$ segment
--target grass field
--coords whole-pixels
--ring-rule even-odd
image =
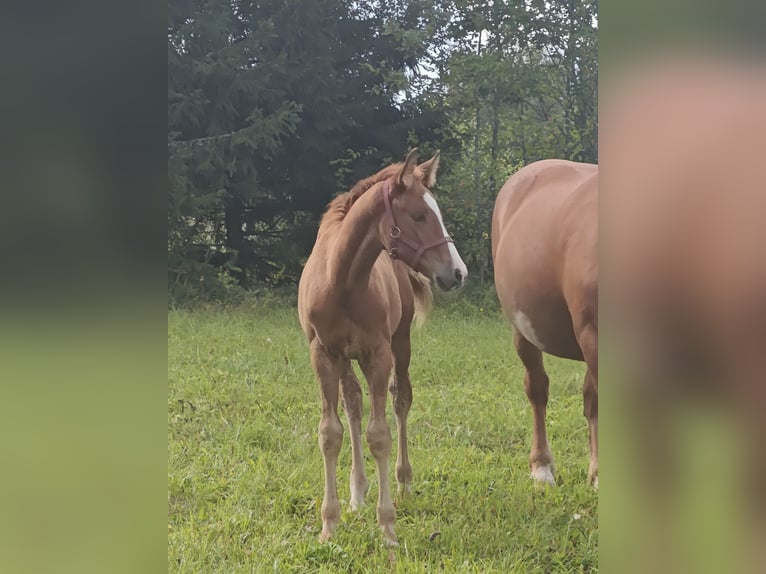
[[[168,470],[168,571],[195,573],[284,572],[498,572],[502,573],[598,572],[597,493],[587,486],[587,426],[582,413],[581,388],[585,365],[545,357],[552,385],[548,414],[549,436],[556,461],[558,488],[545,490],[531,484],[527,460],[531,434],[531,413],[523,388],[523,370],[513,350],[511,330],[497,313],[463,307],[436,308],[423,328],[413,333],[412,378],[414,399],[409,421],[410,455],[414,473],[412,498],[396,501],[399,548],[387,551],[375,519],[377,480],[372,456],[365,452],[366,471],[371,484],[365,508],[357,516],[348,510],[349,435],[346,429],[338,470],[342,515],[335,538],[328,544],[318,543],[323,474],[316,433],[319,417],[319,394],[295,310],[284,305],[251,304],[228,310],[171,311],[169,315]],[[393,473],[396,439],[389,477],[395,488]],[[394,434],[396,428],[389,402],[389,420]],[[370,407],[365,393],[365,426]]]

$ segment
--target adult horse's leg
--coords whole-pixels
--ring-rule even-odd
[[[580,331],[578,339],[587,368],[585,376],[583,390],[584,408],[583,413],[588,422],[589,428],[590,461],[588,473],[588,480],[594,487],[598,489],[598,338],[596,325],[589,321]]]
[[[408,371],[411,353],[409,325],[402,325],[392,339],[392,349],[394,356],[395,372],[390,389],[397,425],[398,447],[396,469],[399,495],[405,495],[409,493],[412,479],[412,469],[409,461],[407,445],[407,420],[412,401],[412,389]]]
[[[346,361],[344,373],[341,379],[342,401],[348,422],[352,447],[352,461],[350,481],[350,507],[355,511],[362,508],[369,485],[365,472],[362,451],[361,429],[362,407],[362,392],[357,378],[353,371],[350,361]]]
[[[555,469],[545,426],[545,416],[548,399],[549,379],[543,365],[542,352],[519,333],[515,328],[514,340],[517,352],[526,370],[525,379],[525,390],[533,409],[533,417],[534,421],[532,443],[529,460],[531,475],[535,481],[555,485],[554,473]]]
[[[398,545],[398,541],[393,529],[395,518],[395,512],[390,492],[388,477],[388,460],[391,453],[392,443],[390,427],[386,419],[386,405],[388,381],[393,365],[391,350],[388,344],[381,343],[360,362],[361,367],[369,386],[371,401],[371,413],[366,433],[368,445],[376,463],[379,481],[379,491],[377,507],[377,515],[379,523],[384,533],[386,543],[393,546]]]
[[[339,382],[342,372],[342,362],[336,358],[331,357],[319,343],[318,339],[314,339],[311,344],[311,352],[312,366],[319,382],[322,402],[322,410],[318,434],[319,445],[324,459],[325,475],[325,489],[321,512],[323,525],[320,540],[324,542],[332,536],[340,516],[340,507],[337,494],[336,475],[337,460],[341,448],[343,433],[343,428],[337,413]]]
[[[589,440],[590,460],[588,472],[588,482],[598,489],[598,328],[597,323],[598,291],[597,282],[595,277],[584,282],[571,285],[569,291],[567,299],[571,303],[570,310],[574,330],[586,367],[583,389],[583,413],[588,423],[589,429]]]

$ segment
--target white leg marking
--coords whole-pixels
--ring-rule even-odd
[[[554,477],[549,464],[535,468],[531,471],[531,475],[535,482],[542,483],[546,483],[552,486],[556,485]]]
[[[520,334],[535,346],[542,351],[546,350],[537,336],[530,319],[521,311],[516,311],[513,315],[512,321],[514,325],[518,330]]]
[[[350,506],[352,510],[356,512],[361,509],[364,505],[367,489],[364,485],[360,485],[352,479],[350,487],[351,495]]]

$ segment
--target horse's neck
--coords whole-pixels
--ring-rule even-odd
[[[357,289],[368,284],[371,270],[381,251],[382,247],[379,235],[379,222],[385,210],[381,193],[376,189],[370,189],[356,201],[342,222],[329,260],[329,269],[333,284],[337,286],[341,296],[345,296]]]

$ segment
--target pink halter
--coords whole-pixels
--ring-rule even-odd
[[[414,270],[421,255],[427,250],[449,242],[454,242],[452,238],[448,236],[443,237],[426,244],[419,243],[406,237],[401,234],[401,230],[396,224],[391,205],[391,185],[389,179],[384,184],[382,190],[389,224],[388,231],[390,239],[390,244],[388,252],[392,259],[400,259]],[[403,255],[397,245],[400,242],[407,246],[414,256],[411,260]]]

